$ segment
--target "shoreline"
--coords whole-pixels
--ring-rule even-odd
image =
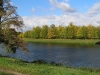
[[[77,68],[65,66],[59,66],[58,64],[58,66],[54,64],[55,65],[42,63],[38,62],[32,63],[27,63],[22,61],[18,59],[9,58],[5,57],[0,57],[1,58],[0,61],[0,69],[4,69],[18,73],[28,75],[63,75],[61,74],[66,75],[100,75],[100,69],[99,68],[95,68],[81,67]],[[6,74],[6,71],[5,72]]]
[[[72,45],[89,45],[87,46],[92,45],[100,45],[95,43],[98,43],[100,40],[98,39],[83,39],[85,40],[77,39],[40,39],[26,38],[22,38],[24,41],[29,42],[37,43],[41,43],[48,44],[46,43],[53,44],[59,44]]]

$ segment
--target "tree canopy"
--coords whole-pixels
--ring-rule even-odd
[[[37,38],[48,39],[100,39],[100,27],[98,26],[94,26],[91,24],[90,24],[86,26],[82,26],[74,25],[73,23],[69,23],[69,25],[65,26],[61,26],[60,24],[57,28],[53,23],[49,28],[48,25],[45,25],[42,27],[40,27],[38,26],[33,28],[33,30],[27,31],[23,33],[20,34],[19,37],[24,38],[34,38],[39,39]],[[38,35],[38,38],[35,37]],[[36,29],[39,28],[38,30]],[[45,26],[45,29],[44,27]]]
[[[26,45],[26,43],[17,37],[18,34],[16,30],[20,29],[21,30],[24,25],[22,18],[18,15],[16,11],[17,7],[16,7],[12,5],[10,0],[0,0],[0,43],[3,43],[6,47],[8,51],[12,51],[13,53],[17,51],[15,50],[20,47],[23,49],[21,50],[27,50]]]

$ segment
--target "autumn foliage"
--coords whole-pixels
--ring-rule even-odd
[[[100,39],[100,27],[98,26],[94,26],[91,24],[84,26],[85,25],[81,26],[75,25],[71,22],[72,23],[68,23],[70,24],[66,26],[59,25],[57,28],[53,23],[49,28],[48,25],[44,25],[41,27],[38,26],[33,28],[32,30],[29,30],[25,32],[20,34],[19,37],[22,38],[32,38],[41,39],[39,38],[44,39]]]

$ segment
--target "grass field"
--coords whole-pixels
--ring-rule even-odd
[[[48,64],[42,64],[30,63],[26,63],[21,61],[17,59],[14,59],[5,57],[1,57],[0,60],[0,68],[7,70],[13,71],[21,73],[28,75],[100,75],[100,69],[96,69],[86,68],[79,68],[81,69],[77,68],[76,69],[63,66],[56,66]],[[10,75],[8,74],[1,74],[4,75]]]
[[[95,45],[96,42],[100,41],[100,40],[96,40],[92,39],[93,40],[85,39],[87,40],[74,39],[76,40],[70,39],[36,39],[28,38],[24,38],[22,39],[28,42],[41,43],[47,43],[58,44],[62,44],[75,45]]]

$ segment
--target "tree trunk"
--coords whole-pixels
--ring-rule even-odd
[[[0,14],[3,10],[3,0],[1,0],[0,3]],[[0,16],[0,31],[1,29],[1,14]]]
[[[1,21],[2,15],[0,14],[0,43],[4,42],[3,41],[2,28]],[[0,13],[2,13],[3,11],[3,0],[1,0],[0,3]]]

